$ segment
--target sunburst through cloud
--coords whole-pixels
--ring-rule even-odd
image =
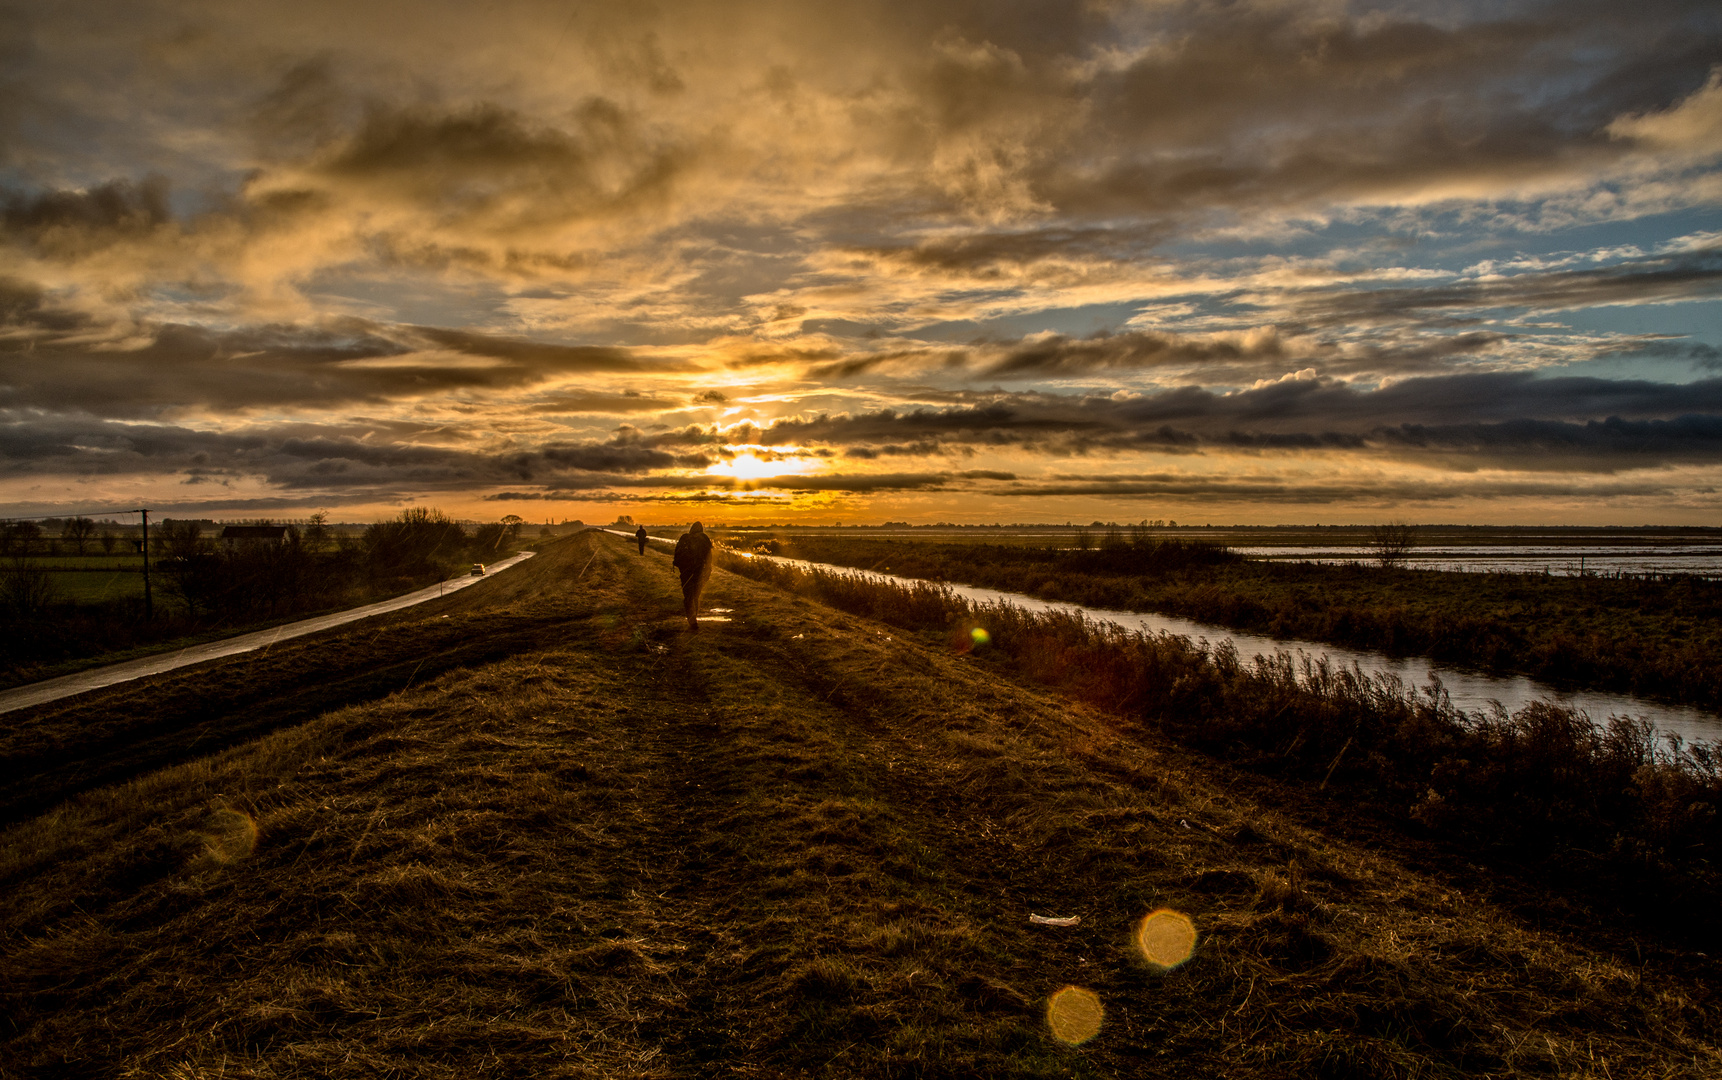
[[[305,5],[267,10],[170,0],[80,3],[8,9],[9,100],[0,170],[0,501],[23,515],[148,502],[180,514],[373,516],[426,500],[464,517],[591,518],[632,502],[683,512],[716,503],[729,521],[1444,520],[1704,523],[1722,509],[1722,179],[1722,18],[1711,4],[1660,3],[1651,14],[1600,4],[1147,3],[834,5],[553,3]]]

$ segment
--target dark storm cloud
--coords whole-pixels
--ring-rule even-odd
[[[0,331],[9,326],[25,332],[0,340],[0,409],[38,409],[121,418],[155,417],[172,410],[200,407],[221,410],[376,403],[448,392],[524,388],[556,376],[587,373],[674,371],[673,365],[638,361],[625,349],[553,345],[437,328],[383,325],[355,319],[337,320],[325,327],[263,326],[227,332],[175,324],[146,327],[130,340],[105,341],[93,334],[88,318],[47,309],[38,290],[0,281]]]
[[[487,484],[525,481],[586,483],[591,476],[611,483],[663,469],[707,465],[707,460],[616,440],[556,443],[522,451],[491,451],[448,444],[461,441],[459,433],[428,425],[274,425],[213,432],[166,424],[127,423],[0,412],[0,476],[111,476],[174,474],[203,484],[252,476],[287,489],[448,490]]]
[[[1171,364],[1280,361],[1287,355],[1279,338],[1270,335],[1254,341],[1205,340],[1146,331],[1073,339],[1059,334],[1015,345],[985,368],[986,374],[1003,377],[1020,376],[1044,376],[1115,369],[1142,369]]]
[[[951,368],[963,367],[969,361],[968,350],[955,349],[907,348],[881,351],[860,356],[854,356],[831,362],[818,363],[807,368],[807,376],[817,379],[846,380],[869,374],[882,367],[905,361],[917,367],[935,361]]]
[[[1082,257],[1109,258],[1139,253],[1167,235],[1164,226],[1134,226],[1122,224],[1105,229],[1054,225],[1038,228],[978,231],[970,234],[932,239],[915,244],[855,248],[844,254],[865,260],[875,260],[908,270],[963,277],[977,284],[1011,282],[1020,266],[1046,260],[1069,260]]]
[[[452,219],[507,231],[536,228],[590,216],[640,209],[663,201],[681,168],[685,153],[654,138],[631,112],[612,101],[596,96],[578,105],[564,126],[547,124],[500,105],[485,103],[454,110],[419,107],[373,108],[355,131],[335,138],[317,153],[313,174],[341,190],[353,188],[438,211]]]
[[[969,487],[975,481],[1014,481],[1015,473],[990,470],[948,471],[903,473],[798,475],[793,474],[745,479],[718,475],[659,476],[630,479],[605,478],[596,476],[564,478],[551,483],[543,493],[506,492],[490,497],[495,499],[567,498],[570,493],[587,492],[600,488],[653,487],[682,492],[716,491],[721,492],[755,492],[778,491],[809,493],[827,492],[853,494],[900,491],[940,490],[950,487]]]
[[[1194,2],[1156,9],[1163,37],[1123,69],[1104,72],[1082,87],[1087,155],[1067,142],[1032,171],[1036,192],[1068,212],[1167,212],[1210,206],[1263,206],[1322,198],[1380,198],[1444,183],[1485,179],[1506,183],[1583,168],[1628,151],[1630,145],[1607,135],[1608,122],[1622,114],[1666,109],[1702,87],[1722,43],[1722,21],[1713,5],[1668,2],[1643,13],[1603,2],[1443,9],[1453,19],[1419,15],[1414,9],[1345,13],[1325,5]]]
[[[1237,385],[1314,364],[1329,374],[1411,375],[1448,370],[1455,359],[1487,354],[1514,341],[1516,336],[1492,330],[1455,331],[1450,325],[1421,333],[1402,328],[1362,341],[1316,338],[1308,324],[1286,323],[1287,334],[1272,326],[1249,332],[1198,335],[1156,331],[1103,331],[1083,337],[1048,333],[1012,343],[980,341],[963,348],[932,347],[884,350],[806,369],[807,378],[851,381],[889,368],[933,372],[972,371],[971,378],[1015,382],[1160,371],[1211,385]],[[1357,302],[1369,303],[1367,294]]]
[[[30,337],[46,333],[62,333],[89,326],[90,319],[82,313],[55,308],[48,304],[44,290],[29,282],[0,276],[0,333],[10,330],[17,331],[27,349]]]
[[[1524,420],[1487,424],[1431,426],[1409,424],[1374,431],[1370,438],[1386,450],[1402,452],[1404,456],[1425,459],[1447,456],[1469,467],[1483,467],[1605,472],[1675,463],[1722,463],[1722,415],[1688,415],[1669,420],[1625,420],[1618,417],[1582,423]]]
[[[559,345],[505,338],[473,332],[418,326],[406,329],[412,338],[472,356],[501,359],[537,371],[609,372],[646,370],[648,366],[633,358],[627,349],[604,347]],[[658,370],[664,370],[664,365],[652,365]]]
[[[1408,480],[1362,483],[1334,483],[1216,478],[1194,478],[1176,473],[1119,477],[1072,478],[1062,482],[1001,487],[991,494],[1011,498],[1087,497],[1132,499],[1151,498],[1203,499],[1238,503],[1302,505],[1396,502],[1462,503],[1467,501],[1527,498],[1566,498],[1667,497],[1676,489],[1656,482],[1599,484],[1585,479],[1568,482],[1530,482],[1510,480],[1484,482],[1442,483]]]
[[[1285,302],[1290,312],[1283,325],[1289,330],[1346,325],[1445,323],[1475,320],[1481,311],[1505,309],[1555,311],[1616,304],[1654,304],[1722,297],[1722,247],[1706,246],[1689,251],[1632,258],[1599,268],[1522,273],[1504,277],[1413,288],[1381,288],[1324,294],[1312,292],[1292,296]]]
[[[871,460],[883,456],[929,456],[943,452],[944,448],[942,444],[930,440],[909,444],[886,444],[875,446],[850,446],[844,452],[844,456],[858,459]]]
[[[626,414],[664,411],[676,408],[679,403],[666,397],[650,396],[636,392],[608,393],[580,391],[553,395],[531,406],[530,411],[537,413],[568,414],[592,413],[607,414]]]
[[[579,500],[585,502],[645,504],[711,504],[727,508],[734,507],[765,505],[784,506],[786,501],[781,497],[763,494],[754,495],[724,491],[691,491],[662,494],[649,494],[601,489],[577,493]],[[484,496],[484,502],[569,501],[574,497],[567,493],[506,491]]]
[[[54,234],[68,231],[117,234],[134,234],[147,231],[168,222],[172,217],[167,200],[167,182],[158,176],[137,184],[118,179],[84,191],[56,190],[29,194],[13,192],[0,196],[0,225],[8,234],[40,241]]]
[[[785,421],[758,433],[762,444],[841,445],[848,456],[875,457],[883,446],[917,445],[947,451],[953,447],[1013,446],[1061,456],[1134,449],[1178,453],[1218,450],[1269,452],[1316,450],[1366,452],[1466,468],[1494,465],[1525,468],[1606,471],[1685,462],[1722,463],[1722,379],[1682,385],[1576,377],[1540,378],[1528,373],[1477,373],[1403,380],[1372,390],[1314,378],[1292,378],[1230,395],[1190,386],[1141,397],[1083,397],[1042,394],[999,395],[984,404],[938,409],[896,410]]]

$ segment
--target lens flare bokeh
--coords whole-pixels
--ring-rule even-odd
[[[209,831],[201,835],[207,856],[220,863],[233,863],[249,857],[255,850],[258,834],[254,819],[244,812],[224,807],[213,812],[208,822]]]
[[[1054,1037],[1069,1045],[1079,1045],[1095,1037],[1101,1029],[1104,1017],[1104,1010],[1098,995],[1084,987],[1066,986],[1053,994],[1047,1002],[1047,1022]]]
[[[990,644],[991,640],[990,632],[983,627],[970,623],[960,623],[952,629],[948,640],[951,649],[958,654],[967,654]]]
[[[1197,933],[1192,921],[1182,913],[1168,909],[1159,909],[1149,914],[1138,924],[1135,934],[1137,947],[1148,962],[1159,970],[1169,970],[1187,961],[1193,954],[1197,940]]]

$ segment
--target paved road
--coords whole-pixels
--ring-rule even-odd
[[[0,693],[0,713],[22,709],[123,682],[130,681],[193,664],[268,647],[282,641],[409,607],[473,585],[534,555],[529,550],[490,565],[484,577],[464,576],[381,602],[200,645],[21,686]]]

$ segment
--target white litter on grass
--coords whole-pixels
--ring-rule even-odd
[[[799,640],[805,638],[805,633],[801,633],[793,636],[792,640]]]
[[[1078,925],[1081,920],[1081,916],[1061,917],[1049,917],[1031,913],[1029,920],[1031,924],[1061,927],[1068,927]]]

